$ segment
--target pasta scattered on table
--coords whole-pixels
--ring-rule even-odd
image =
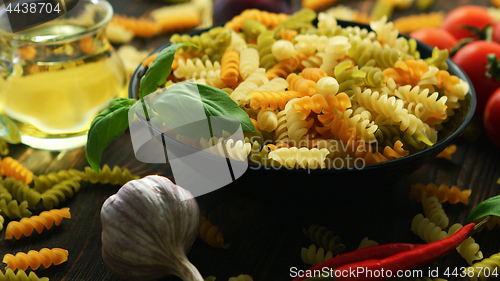
[[[457,186],[452,186],[451,188],[444,184],[437,186],[436,184],[432,183],[425,185],[421,183],[411,185],[410,199],[415,199],[420,202],[421,198],[421,194],[425,192],[427,197],[433,196],[437,197],[440,203],[442,203],[447,201],[451,204],[455,204],[459,202],[466,204],[468,204],[468,201],[471,194],[471,189],[460,190]]]
[[[199,234],[199,238],[205,242],[209,245],[216,248],[221,248],[225,249],[229,248],[229,244],[225,244],[224,242],[224,238],[223,233],[219,232],[218,227],[212,225],[212,224],[205,216],[201,216],[201,225]]]
[[[49,281],[49,278],[45,277],[38,277],[36,273],[32,271],[28,274],[23,270],[18,269],[16,273],[11,269],[9,268],[5,270],[5,273],[0,271],[0,280],[5,281]]]
[[[15,269],[25,270],[29,267],[33,270],[38,269],[42,264],[46,269],[52,265],[58,265],[67,261],[68,257],[68,251],[64,249],[59,248],[47,249],[49,248],[44,248],[39,251],[31,250],[27,253],[19,252],[15,255],[10,254],[6,254],[3,258],[3,262],[7,264],[7,269],[17,270]]]
[[[315,265],[329,259],[333,257],[333,252],[329,251],[325,253],[325,251],[321,246],[317,249],[315,244],[311,244],[309,248],[302,248],[301,251],[301,258],[304,263],[311,265]]]
[[[63,208],[58,210],[54,209],[49,211],[45,211],[36,216],[32,216],[28,218],[22,218],[19,222],[15,221],[11,221],[6,228],[5,239],[13,239],[14,236],[16,239],[20,239],[23,234],[26,237],[30,236],[35,229],[39,234],[43,232],[44,229],[50,230],[53,225],[58,226],[60,225],[63,218],[72,218],[68,208]]]
[[[449,146],[445,148],[442,152],[437,155],[436,158],[444,158],[450,160],[452,160],[452,156],[457,150],[457,149],[456,145],[449,145]]]

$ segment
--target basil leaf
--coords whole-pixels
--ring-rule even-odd
[[[205,85],[190,83],[180,83],[171,87],[160,94],[153,102],[153,109],[166,126],[170,128],[178,134],[194,138],[208,138],[215,134],[224,130],[230,132],[234,132],[239,128],[240,124],[243,131],[252,132],[256,131],[249,117],[224,91]],[[219,118],[210,118],[211,116]]]
[[[110,102],[110,108],[103,111],[93,119],[88,134],[85,150],[87,160],[91,168],[99,174],[99,166],[102,154],[105,148],[115,139],[125,132],[129,125],[128,114],[131,105],[135,103],[135,100],[125,99],[116,99]]]
[[[192,46],[197,48],[197,46],[191,43],[180,43],[171,45],[164,49],[160,52],[146,72],[144,76],[140,79],[139,98],[142,98],[155,91],[161,85],[166,82],[166,78],[170,75],[171,66],[174,59],[175,52],[179,47],[186,46]]]
[[[498,196],[492,197],[482,202],[475,207],[472,211],[468,218],[467,222],[469,223],[490,215],[493,216],[500,216],[500,195]]]

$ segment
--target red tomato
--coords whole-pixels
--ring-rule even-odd
[[[433,47],[437,47],[442,50],[447,49],[449,50],[452,47],[457,43],[457,40],[447,31],[443,29],[432,27],[424,28],[410,33],[410,37],[427,44]]]
[[[484,122],[486,130],[491,141],[498,147],[500,147],[500,88],[498,88],[489,99],[486,105],[484,117]]]
[[[477,97],[476,113],[483,114],[485,106],[488,99],[495,90],[500,87],[500,81],[493,77],[489,78],[484,74],[486,73],[488,64],[487,55],[493,53],[500,59],[500,43],[485,41],[476,41],[468,44],[458,51],[453,58],[453,61],[460,67],[461,67],[470,79],[475,89]]]
[[[500,43],[500,22],[498,22],[494,24],[493,23],[492,28],[493,29],[492,36],[492,40]]]
[[[458,40],[468,37],[472,36],[471,32],[461,27],[465,26],[469,26],[478,28],[482,29],[486,27],[486,26],[495,22],[494,18],[490,14],[485,7],[473,5],[467,5],[456,8],[446,15],[441,27],[446,30],[451,34]]]

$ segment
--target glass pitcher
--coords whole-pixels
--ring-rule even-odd
[[[113,14],[112,6],[106,1],[96,0],[80,0],[77,5],[63,16],[43,24],[14,33],[9,31],[6,6],[0,7],[0,107],[3,112],[15,121],[20,131],[22,143],[37,148],[51,150],[71,149],[85,145],[90,123],[97,114],[108,105],[109,101],[117,96],[125,87],[127,77],[123,65],[105,36],[105,28]]]

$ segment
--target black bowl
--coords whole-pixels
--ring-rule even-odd
[[[227,188],[243,188],[247,190],[271,190],[280,196],[286,195],[299,196],[310,194],[317,196],[323,196],[331,189],[335,195],[341,190],[358,190],[363,187],[384,186],[388,184],[397,182],[406,177],[433,159],[449,145],[451,141],[459,135],[467,125],[473,116],[476,103],[476,98],[473,86],[467,76],[450,58],[447,62],[450,72],[470,84],[469,94],[461,101],[461,106],[446,124],[444,129],[439,132],[438,142],[431,147],[417,153],[391,161],[368,165],[361,169],[352,168],[330,169],[301,169],[279,168],[250,164],[245,174],[235,181],[227,186]],[[147,71],[143,66],[139,66],[132,77],[129,89],[129,97],[137,100],[140,77]],[[188,153],[195,149],[170,138],[164,137],[164,141]],[[422,58],[431,57],[433,48],[418,41],[418,49]],[[357,26],[371,30],[368,25],[338,20],[338,24],[344,27],[349,26]],[[219,158],[207,153],[206,157],[212,161],[223,161]],[[152,53],[158,52],[171,44],[167,43]],[[198,34],[204,30],[192,33]],[[160,135],[159,131],[153,128]]]

